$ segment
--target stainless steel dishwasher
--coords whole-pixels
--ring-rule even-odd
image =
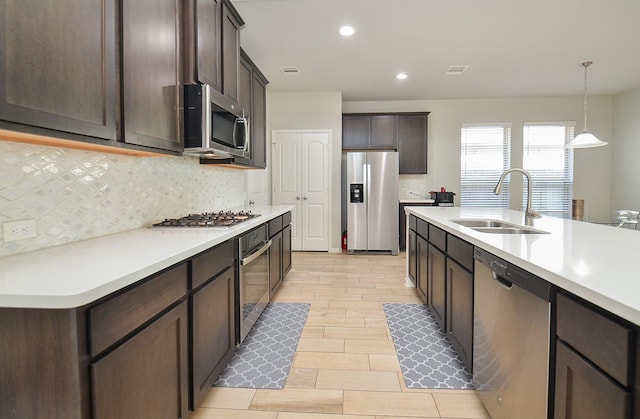
[[[493,419],[548,419],[549,362],[551,297],[552,287],[548,282],[484,250],[475,248],[473,359],[473,382],[480,398]]]

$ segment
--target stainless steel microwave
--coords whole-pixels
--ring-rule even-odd
[[[237,104],[206,84],[191,84],[184,86],[184,107],[185,147],[184,154],[196,155],[203,158],[225,158],[234,156],[250,158],[248,113]]]

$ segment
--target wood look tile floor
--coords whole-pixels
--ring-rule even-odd
[[[473,390],[423,390],[406,388],[400,371],[400,367],[381,304],[389,302],[422,303],[415,290],[405,285],[405,255],[355,255],[307,252],[294,252],[292,268],[272,302],[310,302],[311,306],[285,387],[281,390],[213,388],[191,419],[361,419],[446,418],[481,419],[490,418]]]

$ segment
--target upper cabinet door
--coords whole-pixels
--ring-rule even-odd
[[[182,151],[182,64],[181,38],[182,0],[124,0],[122,6],[122,79],[124,126],[124,141],[128,143],[176,151]]]
[[[400,174],[427,174],[427,144],[428,122],[428,113],[405,115],[398,115],[397,125],[398,135],[399,169]]]
[[[221,57],[222,52],[221,41],[221,0],[197,0],[195,14],[195,48],[196,72],[195,79],[200,82],[205,84],[209,84],[217,90],[222,92]]]
[[[236,101],[239,101],[239,81],[238,77],[240,62],[240,30],[244,23],[233,7],[228,2],[223,2],[222,9],[222,53],[223,59],[222,74],[223,86],[222,93],[229,98]]]
[[[370,148],[397,149],[398,145],[396,124],[397,116],[395,115],[372,115],[370,126],[371,127],[369,144]]]
[[[343,149],[365,149],[369,147],[370,123],[370,117],[367,115],[343,115],[343,133],[342,135]]]
[[[115,29],[115,10],[113,1],[88,0],[84,1],[70,0],[43,1],[33,0],[0,0],[0,91],[0,120],[111,140],[116,140]]]

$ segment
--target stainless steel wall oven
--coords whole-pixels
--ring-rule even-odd
[[[238,322],[238,343],[242,342],[268,303],[269,299],[269,268],[268,251],[271,244],[266,229],[265,224],[241,235],[237,238],[238,266],[238,284],[239,312],[237,316]]]

